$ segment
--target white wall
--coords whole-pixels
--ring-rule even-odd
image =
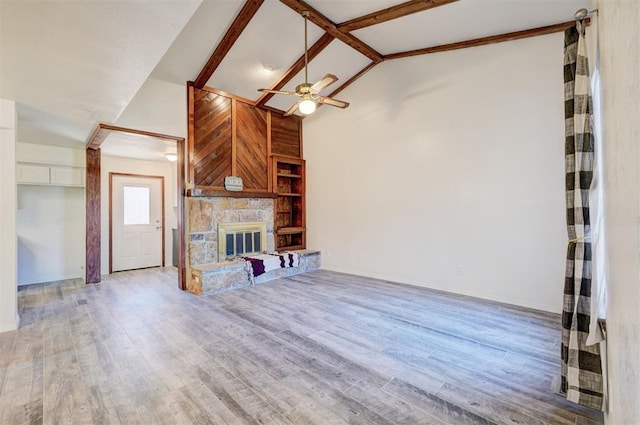
[[[186,85],[178,85],[149,77],[117,120],[117,124],[121,126],[187,138],[187,97]]]
[[[172,228],[177,228],[177,209],[174,205],[175,183],[171,180],[175,178],[175,173],[171,170],[176,167],[175,163],[146,161],[102,155],[101,164],[101,274],[109,274],[109,173],[113,172],[164,177],[165,211],[165,266],[172,266]]]
[[[606,210],[606,221],[609,253],[607,337],[609,368],[610,411],[604,421],[608,424],[640,424],[640,288],[640,73],[640,3],[636,0],[600,0],[598,22],[600,37],[599,41],[603,97],[603,115]]]
[[[16,156],[18,161],[61,165],[82,166],[86,166],[86,154],[83,148],[74,149],[38,144],[18,142]]]
[[[16,221],[18,241],[18,285],[53,281],[74,278],[84,278],[85,254],[85,188],[71,187],[26,185],[18,185],[17,190],[18,203]],[[64,165],[85,166],[86,161],[84,150],[23,143],[17,143],[17,161]]]
[[[15,102],[8,100],[0,99],[0,227],[1,231],[0,236],[0,333],[18,328],[19,319],[17,309],[17,277],[16,198],[16,119]]]
[[[307,160],[307,203],[308,247],[322,250],[324,268],[423,286],[560,313],[562,305],[566,242],[564,186],[563,34],[555,34],[513,42],[391,61],[379,65],[338,96],[353,103],[346,111],[325,107],[304,122],[305,156]]]

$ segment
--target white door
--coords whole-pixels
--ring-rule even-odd
[[[111,190],[112,244],[111,256],[113,272],[118,271],[160,266],[162,265],[163,241],[163,179],[156,177],[144,177],[112,174]]]

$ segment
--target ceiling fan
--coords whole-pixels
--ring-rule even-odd
[[[304,55],[305,63],[304,69],[305,73],[305,82],[296,86],[295,92],[287,91],[264,89],[258,89],[258,91],[267,93],[280,94],[300,97],[301,99],[292,106],[284,115],[287,116],[292,115],[298,108],[302,114],[308,115],[315,111],[317,104],[324,104],[341,108],[347,108],[350,103],[328,97],[319,95],[322,90],[339,79],[333,74],[328,74],[314,84],[308,83],[308,59],[307,54],[308,48],[307,23],[309,15],[309,11],[303,11],[302,14],[305,20],[305,27],[304,37],[305,51]]]

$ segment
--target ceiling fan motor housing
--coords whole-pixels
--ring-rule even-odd
[[[298,85],[297,84],[295,91],[298,95],[312,94],[312,92],[311,88],[313,85],[309,83],[302,83]]]

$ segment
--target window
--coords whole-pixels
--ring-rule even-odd
[[[150,224],[150,188],[147,186],[123,186],[123,209],[124,225],[146,225]]]

